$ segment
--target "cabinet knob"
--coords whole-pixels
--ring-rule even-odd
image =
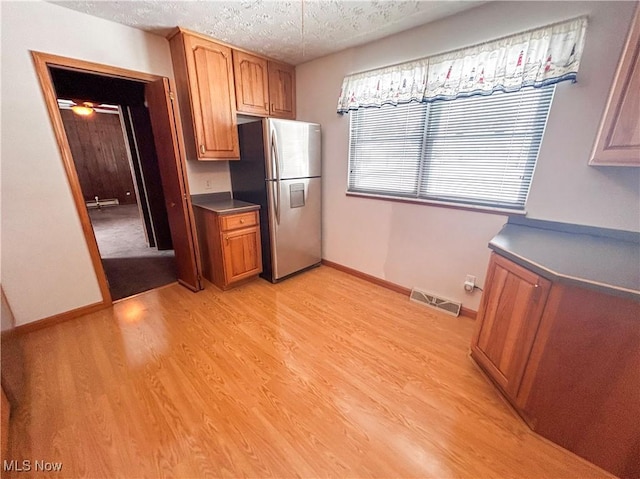
[[[243,224],[245,223],[245,220],[244,219],[240,219],[240,223]]]
[[[205,153],[205,146],[204,144],[200,144],[200,153],[204,155]]]

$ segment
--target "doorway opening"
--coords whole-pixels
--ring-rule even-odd
[[[128,80],[144,89],[144,106],[150,120],[151,126],[149,134],[143,136],[148,141],[138,142],[138,147],[152,144],[155,148],[160,179],[164,196],[164,200],[175,257],[178,283],[193,291],[202,290],[200,255],[196,238],[195,222],[187,178],[184,142],[180,126],[180,113],[168,78],[92,62],[32,51],[31,55],[58,146],[62,162],[96,276],[103,301],[65,312],[68,317],[76,317],[88,312],[111,306],[111,294],[84,198],[57,100],[57,95],[52,76],[54,69],[92,75],[93,81]],[[137,110],[130,107],[130,115],[133,119]],[[102,95],[88,95],[96,98]]]
[[[117,300],[177,281],[175,258],[149,115],[145,106],[144,83],[55,68],[49,68],[57,98],[59,110],[68,140],[85,204],[97,243],[112,299]]]

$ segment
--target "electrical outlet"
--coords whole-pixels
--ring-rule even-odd
[[[469,292],[473,292],[476,286],[476,277],[472,275],[466,275],[466,278],[464,283],[464,287],[465,291]]]
[[[209,190],[212,189],[212,181],[210,179],[206,179],[205,182],[205,189]]]

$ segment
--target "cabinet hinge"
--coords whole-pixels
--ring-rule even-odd
[[[171,101],[174,101],[175,100],[175,96],[173,92],[174,91],[169,91],[169,97]]]

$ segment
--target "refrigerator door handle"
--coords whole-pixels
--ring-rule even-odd
[[[276,132],[274,128],[271,132],[271,147],[274,160],[275,168],[276,182],[275,180],[276,194],[274,197],[275,202],[274,209],[275,209],[276,221],[279,226],[280,222],[280,180],[281,182],[280,173],[280,168],[279,161],[277,144],[276,139]]]

